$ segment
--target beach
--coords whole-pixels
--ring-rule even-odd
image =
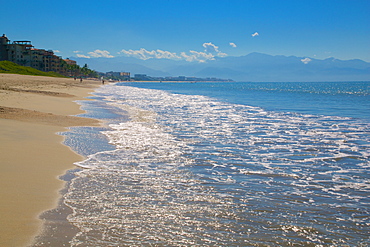
[[[0,246],[242,246],[285,246],[289,243],[299,246],[369,246],[369,187],[368,178],[370,135],[369,115],[370,99],[369,82],[336,82],[314,83],[297,82],[267,83],[239,82],[215,83],[153,83],[119,82],[97,87],[100,83],[65,79],[7,76],[0,85],[1,139],[1,219]],[[69,116],[81,112],[86,111],[81,115],[90,119]],[[83,100],[93,90],[93,97]]]
[[[0,155],[1,159],[0,186],[0,216],[1,220],[0,229],[0,246],[26,246],[32,242],[33,237],[41,231],[43,222],[37,217],[44,211],[56,206],[60,195],[58,191],[63,188],[64,182],[58,179],[65,171],[74,167],[73,162],[82,161],[83,157],[75,153],[68,147],[62,144],[63,138],[56,133],[66,131],[69,126],[100,126],[98,120],[71,116],[83,112],[75,101],[84,99],[91,92],[100,85],[100,81],[88,80],[81,81],[70,78],[61,78],[6,74],[0,74]]]

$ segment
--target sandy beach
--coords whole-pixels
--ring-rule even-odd
[[[74,101],[84,99],[91,92],[100,85],[100,81],[86,80],[81,82],[72,78],[59,78],[6,74],[0,74],[0,155],[1,159],[0,166],[0,196],[1,200],[0,207],[0,246],[27,246],[42,228],[42,222],[38,217],[43,211],[55,207],[60,196],[59,191],[65,183],[57,178],[67,170],[74,167],[73,163],[84,159],[62,144],[63,138],[55,133],[65,131],[68,126],[96,126],[100,124],[97,120],[77,117],[72,116],[83,112]]]

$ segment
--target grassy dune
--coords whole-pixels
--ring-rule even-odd
[[[41,76],[60,77],[66,77],[55,72],[44,72],[30,67],[18,65],[18,64],[8,61],[0,61],[0,73],[14,74],[29,75]]]

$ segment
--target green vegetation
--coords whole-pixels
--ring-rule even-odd
[[[44,72],[30,67],[18,65],[18,64],[8,61],[0,61],[0,73],[16,74],[27,75],[43,76],[56,77],[66,77],[62,75],[55,72]]]
[[[12,62],[8,61],[0,61],[0,73],[16,74],[27,75],[44,76],[57,77],[92,77],[97,78],[98,74],[96,71],[89,69],[87,63],[82,67],[76,65],[72,65],[68,64],[63,60],[61,60],[61,70],[62,70],[61,74],[54,72],[45,72],[26,66],[22,66]]]
[[[64,72],[65,70],[64,74],[71,77],[91,77],[96,78],[98,77],[98,73],[96,71],[89,69],[87,64],[86,64],[82,67],[75,65],[68,64],[63,60],[61,60],[61,67]]]

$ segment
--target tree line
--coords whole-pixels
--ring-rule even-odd
[[[91,69],[89,69],[87,64],[86,64],[82,67],[78,66],[80,65],[73,64],[69,64],[65,61],[62,58],[61,60],[61,71],[60,73],[66,76],[73,77],[96,78],[98,77],[98,73],[95,71]]]

